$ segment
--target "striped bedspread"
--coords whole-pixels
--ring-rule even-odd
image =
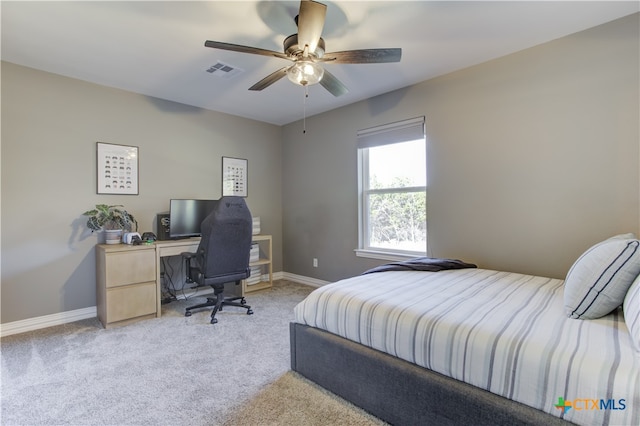
[[[318,288],[295,308],[295,322],[319,328],[492,392],[578,424],[589,425],[640,425],[640,356],[634,350],[622,315],[619,311],[597,320],[567,319],[563,309],[563,280],[481,269],[463,269],[437,272],[406,271],[386,272],[354,277]]]

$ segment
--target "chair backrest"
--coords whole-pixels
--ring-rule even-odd
[[[232,275],[243,275],[240,279],[246,278],[249,270],[249,262],[252,239],[252,216],[243,198],[227,196],[218,200],[213,210],[201,224],[201,239],[198,251],[197,260],[201,271],[206,281]]]

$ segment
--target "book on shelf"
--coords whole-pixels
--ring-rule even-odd
[[[253,285],[261,282],[262,280],[262,267],[260,266],[252,266],[251,269],[250,275],[246,280],[246,284],[249,285]]]
[[[259,245],[258,243],[254,243],[251,245],[250,254],[250,262],[257,262],[259,259]]]

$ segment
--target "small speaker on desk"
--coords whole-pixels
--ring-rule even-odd
[[[158,240],[170,240],[170,214],[157,214],[157,233]]]

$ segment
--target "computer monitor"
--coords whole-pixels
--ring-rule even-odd
[[[169,231],[169,238],[176,239],[194,237],[200,236],[201,233],[200,226],[203,220],[213,211],[214,207],[218,200],[179,199],[170,199],[170,206]]]

